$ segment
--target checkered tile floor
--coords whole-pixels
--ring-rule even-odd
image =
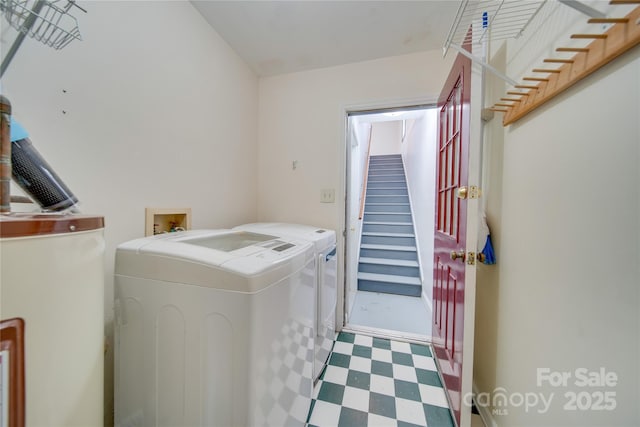
[[[370,337],[362,335],[341,332],[336,340],[328,365],[314,389],[314,396],[309,413],[308,422],[309,427],[328,427],[393,426],[404,427],[417,426],[440,427],[454,426],[448,407],[446,396],[438,375],[430,348],[426,346]]]

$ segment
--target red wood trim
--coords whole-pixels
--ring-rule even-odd
[[[53,215],[39,214],[12,213],[14,214],[4,215],[0,216],[0,238],[9,238],[69,233],[94,230],[104,228],[104,217],[99,216],[71,215],[51,214]]]
[[[8,352],[9,366],[9,400],[8,423],[9,427],[25,427],[25,377],[24,354],[24,320],[19,317],[0,321],[0,350]],[[7,385],[3,383],[3,388]]]

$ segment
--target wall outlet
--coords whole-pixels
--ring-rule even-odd
[[[321,193],[320,200],[321,203],[334,203],[335,201],[335,190],[333,189],[321,189]]]

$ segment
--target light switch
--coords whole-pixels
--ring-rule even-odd
[[[335,201],[335,190],[333,189],[322,189],[321,191],[321,195],[320,199],[321,203],[334,203]]]

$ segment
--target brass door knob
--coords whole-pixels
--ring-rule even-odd
[[[463,251],[458,252],[454,251],[453,250],[450,254],[451,259],[454,261],[459,260],[463,262],[464,262],[465,258],[465,252]]]
[[[460,199],[466,199],[468,195],[468,189],[466,186],[462,186],[462,187],[457,188],[457,197]]]

